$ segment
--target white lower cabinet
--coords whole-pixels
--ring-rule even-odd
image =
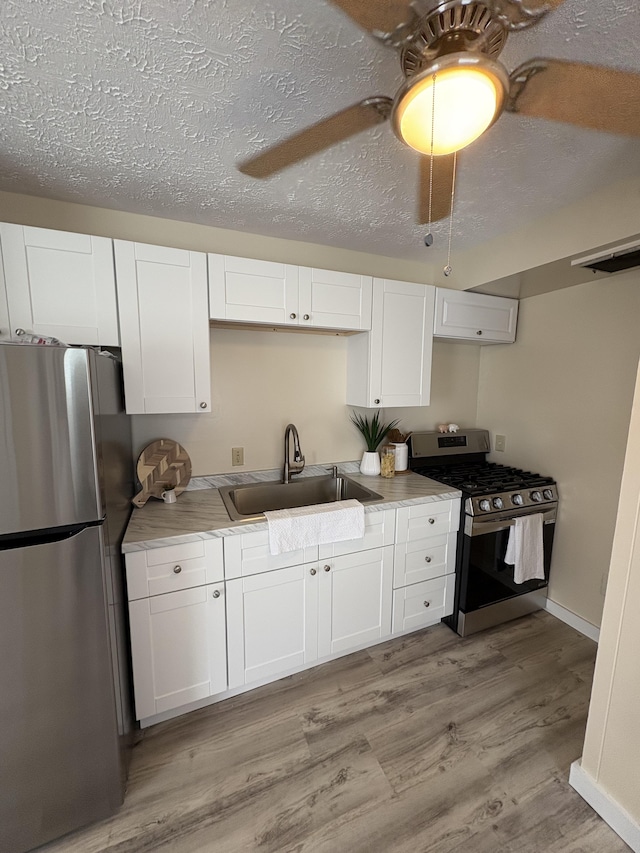
[[[397,589],[393,592],[393,633],[416,630],[435,624],[453,612],[453,603],[455,584],[455,575],[448,575]]]
[[[391,634],[392,579],[393,571],[393,546],[389,546],[336,557],[320,566],[318,620],[318,656],[322,657],[343,653],[370,643],[374,643]]]
[[[455,581],[455,552],[460,500],[443,500],[366,513],[364,538],[317,546],[277,556],[270,556],[267,531],[244,533],[128,553],[126,559],[136,716],[145,726],[254,685],[272,681],[324,659],[348,653],[397,634],[432,625],[452,612]]]
[[[318,566],[307,564],[278,569],[251,576],[234,579],[227,582],[229,688],[236,688],[253,682],[274,679],[291,670],[313,662],[317,659],[317,632]]]
[[[403,507],[397,510],[396,533],[396,543],[394,547],[393,610],[393,634],[415,630],[435,624],[453,612],[457,532],[459,528],[460,508],[460,499],[453,499]]]
[[[220,693],[227,690],[226,644],[226,624],[224,583],[217,583],[136,600],[129,603],[136,717],[141,720]]]

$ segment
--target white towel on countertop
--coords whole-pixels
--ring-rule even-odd
[[[544,579],[543,518],[543,513],[536,513],[515,518],[509,532],[509,537],[504,562],[514,565],[514,582],[520,584],[533,579]]]
[[[364,536],[364,506],[354,499],[323,504],[265,512],[268,526],[270,553],[274,555],[315,545],[361,538]]]

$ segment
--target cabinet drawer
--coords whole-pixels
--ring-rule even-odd
[[[223,548],[222,539],[211,539],[130,553],[125,556],[127,576],[128,597],[130,601],[175,591],[197,587],[209,583],[218,583],[224,579]]]
[[[225,537],[224,544],[225,575],[227,579],[247,576],[314,561],[318,559],[318,547],[314,546],[273,556],[269,551],[268,530],[250,533],[233,535]]]
[[[365,530],[364,537],[360,539],[343,541],[319,546],[319,560],[325,559],[386,546],[394,543],[395,510],[386,510],[378,512],[365,513]]]
[[[396,537],[396,543],[401,544],[453,532],[459,530],[460,514],[460,498],[441,501],[434,501],[424,504],[402,507],[397,510]]]
[[[394,588],[401,587],[439,577],[455,571],[456,542],[457,533],[452,533],[429,537],[421,540],[413,540],[395,546],[394,563]]]
[[[448,575],[435,579],[422,582],[394,590],[393,595],[393,620],[392,629],[394,633],[416,630],[436,623],[453,612],[453,604],[455,585],[455,575]]]

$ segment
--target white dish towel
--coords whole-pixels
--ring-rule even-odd
[[[514,565],[514,582],[520,584],[533,579],[544,579],[543,518],[543,513],[536,513],[515,518],[509,532],[509,537],[504,562]]]
[[[309,546],[362,538],[364,534],[364,506],[354,499],[323,504],[265,512],[268,526],[270,554],[275,555]]]

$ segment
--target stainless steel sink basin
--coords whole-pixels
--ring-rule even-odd
[[[245,520],[249,518],[260,518],[266,511],[328,503],[341,500],[354,499],[366,503],[382,499],[383,497],[345,476],[326,476],[300,478],[287,484],[280,482],[265,482],[223,487],[218,489],[231,520]]]

